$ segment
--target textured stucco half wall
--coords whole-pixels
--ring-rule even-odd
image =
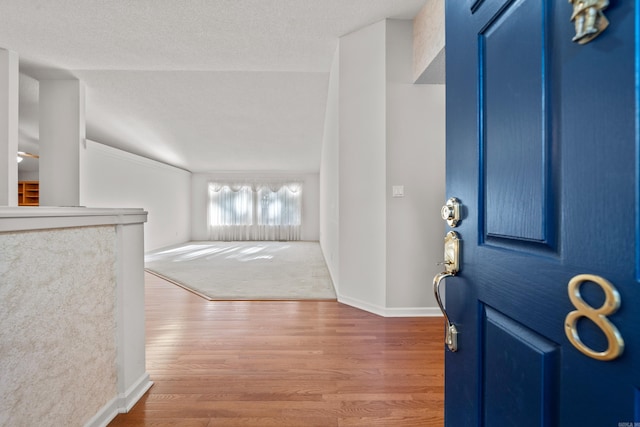
[[[0,233],[0,378],[0,426],[82,426],[117,394],[116,347],[116,323],[114,313],[116,301],[115,276],[116,248],[116,230],[114,226],[98,226],[22,232]]]
[[[413,81],[417,83],[444,84],[444,78],[445,16],[444,0],[428,0],[415,17],[413,23]]]

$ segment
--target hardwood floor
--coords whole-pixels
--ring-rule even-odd
[[[161,279],[146,274],[147,368],[155,384],[128,414],[119,414],[109,426],[169,426],[202,427],[225,426],[294,427],[365,426],[422,427],[443,425],[443,318],[384,318],[335,302],[302,301],[270,302],[217,302],[207,301]]]

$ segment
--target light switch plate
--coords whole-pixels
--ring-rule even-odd
[[[404,186],[402,185],[398,185],[396,186],[392,186],[392,196],[395,197],[404,197]]]

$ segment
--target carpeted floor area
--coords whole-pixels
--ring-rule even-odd
[[[145,268],[149,271],[210,300],[336,300],[336,294],[318,242],[190,242],[150,252],[145,255]]]

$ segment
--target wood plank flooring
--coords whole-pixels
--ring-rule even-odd
[[[263,302],[259,301],[227,302],[208,301],[152,275],[146,274],[146,293],[147,370],[155,384],[128,414],[119,414],[109,426],[155,426],[211,427],[216,426],[341,427],[353,426],[426,427],[443,425],[443,318],[383,318],[336,302],[318,301]]]

